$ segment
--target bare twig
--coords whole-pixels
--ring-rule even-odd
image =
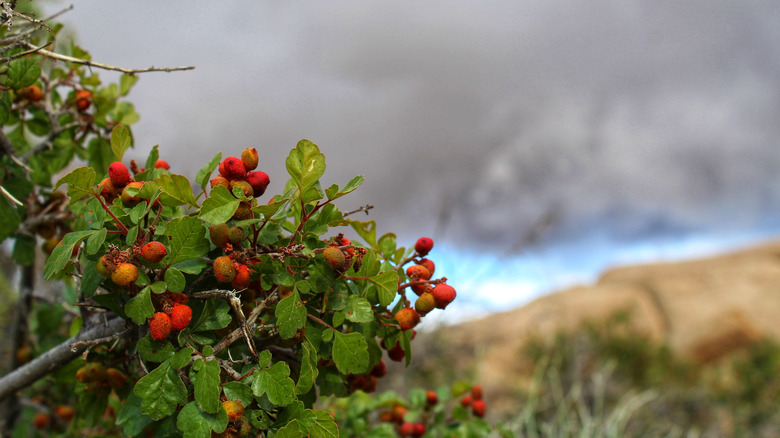
[[[345,217],[349,216],[349,215],[361,212],[361,211],[366,213],[366,215],[369,215],[368,211],[374,208],[375,207],[371,205],[367,205],[360,207],[357,209],[343,213],[342,216]]]
[[[94,61],[77,58],[57,53],[44,49],[39,49],[38,53],[49,58],[66,62],[74,63],[108,70],[117,71],[132,75],[139,73],[152,72],[168,72],[190,70],[194,69],[194,66],[169,67],[163,68],[157,68],[153,66],[143,69],[133,69],[114,66]],[[30,49],[36,47],[29,43],[23,44]]]

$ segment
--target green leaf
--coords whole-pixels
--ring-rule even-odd
[[[343,189],[339,191],[337,186],[335,186],[335,190],[326,189],[326,194],[329,200],[334,200],[339,198],[345,195],[350,193],[355,190],[365,181],[365,177],[362,175],[358,175],[351,179]]]
[[[229,313],[230,309],[230,305],[224,301],[215,298],[207,300],[201,313],[200,317],[197,322],[192,328],[192,332],[216,330],[226,327],[231,322],[232,318]]]
[[[142,289],[138,294],[127,302],[125,306],[125,311],[128,317],[132,319],[134,323],[140,325],[153,316],[155,312],[155,310],[151,300],[151,288],[147,286]]]
[[[206,229],[202,222],[198,219],[193,217],[183,217],[173,219],[167,224],[166,233],[170,238],[169,253],[169,264],[173,265],[186,260],[197,259],[206,255],[210,248],[209,240],[205,237]]]
[[[395,298],[397,294],[399,276],[396,271],[385,271],[374,277],[369,278],[370,281],[377,285],[380,305],[385,306],[389,305]]]
[[[0,101],[0,126],[5,125],[8,121],[10,117],[11,113],[11,104],[9,99],[6,99],[6,96],[8,96],[8,92],[3,92]]]
[[[295,419],[289,422],[277,431],[273,438],[299,438],[307,436],[306,429],[299,420]]]
[[[345,311],[346,317],[349,321],[359,323],[366,323],[371,321],[375,318],[371,304],[365,299],[351,295],[348,299]]]
[[[159,158],[159,154],[158,147],[160,145],[154,145],[147,158],[145,165],[145,169],[143,174],[150,175],[153,170],[156,163]]]
[[[143,360],[147,361],[160,363],[165,361],[175,354],[175,350],[172,344],[167,341],[158,341],[154,340],[149,336],[145,336],[138,341],[136,347]]]
[[[21,219],[18,213],[16,206],[12,205],[5,197],[0,196],[0,241],[2,241],[14,234],[21,222]]]
[[[138,80],[139,76],[135,75],[123,74],[120,78],[120,96],[126,96],[130,91],[133,86]]]
[[[185,176],[174,174],[163,174],[153,180],[163,192],[164,195],[161,199],[164,205],[172,207],[178,206],[186,204],[193,207],[197,207],[197,202],[194,197],[190,183]]]
[[[315,184],[325,171],[325,157],[316,145],[310,141],[305,139],[298,142],[295,148],[292,149],[286,160],[286,168],[299,189],[300,197],[304,194],[307,189]]]
[[[164,281],[166,282],[168,290],[172,292],[183,292],[186,286],[186,280],[182,272],[177,269],[173,268],[168,268],[165,273],[164,277]]]
[[[19,58],[10,62],[8,69],[8,78],[5,85],[10,88],[17,89],[34,84],[41,75],[41,71],[39,57],[35,56],[27,57]]]
[[[198,171],[196,175],[196,182],[200,185],[202,190],[205,191],[208,184],[210,180],[210,176],[220,163],[222,154],[220,152],[215,155],[209,163]]]
[[[376,223],[372,220],[364,222],[353,220],[348,220],[349,223],[366,243],[368,243],[372,248],[376,248]]]
[[[59,188],[62,184],[68,184],[67,196],[71,197],[69,201],[71,205],[82,200],[80,199],[87,195],[93,194],[93,185],[95,184],[96,174],[92,168],[84,166],[75,169],[58,180],[55,187],[55,190]]]
[[[122,405],[117,415],[116,425],[123,427],[124,436],[135,436],[141,433],[146,426],[153,422],[153,420],[141,412],[140,406],[142,399],[131,393]]]
[[[315,417],[314,423],[308,427],[308,432],[312,437],[323,438],[339,438],[339,430],[334,418],[326,411],[317,410],[313,410]]]
[[[133,390],[134,394],[143,399],[141,403],[141,412],[156,421],[173,414],[179,404],[185,404],[187,401],[187,390],[177,373],[171,368],[170,364],[166,361],[138,381]]]
[[[210,224],[215,224],[224,223],[231,219],[238,207],[240,203],[225,187],[219,186],[215,186],[211,191],[208,198],[203,202],[199,218]]]
[[[224,409],[220,409],[215,413],[209,413],[201,411],[198,407],[195,402],[189,402],[179,413],[177,419],[176,426],[183,434],[184,438],[210,438],[212,430],[217,433],[224,432],[228,424],[228,416]]]
[[[87,231],[76,231],[66,234],[62,240],[55,248],[51,255],[47,258],[44,270],[44,279],[48,281],[57,273],[61,271],[72,257],[73,250],[76,245],[96,232],[92,229]]]
[[[219,363],[215,360],[204,361],[203,359],[199,359],[195,362],[203,362],[203,366],[197,371],[193,377],[194,393],[198,406],[201,410],[210,413],[217,413],[221,404],[219,399],[220,391],[220,368]]]
[[[369,360],[368,348],[367,343],[363,335],[357,332],[346,334],[334,330],[334,335],[332,356],[338,370],[343,374],[361,374],[367,371]]]
[[[292,338],[296,334],[297,330],[303,327],[306,321],[307,310],[301,301],[297,290],[293,290],[295,291],[289,296],[280,300],[276,306],[275,312],[277,317],[277,322],[280,336],[284,339]]]
[[[35,237],[27,235],[21,234],[16,237],[12,255],[14,261],[18,264],[24,266],[29,266],[33,264],[35,260],[35,248],[36,242]]]
[[[225,383],[222,387],[225,397],[229,400],[236,400],[240,401],[246,407],[254,401],[252,389],[250,385],[240,382],[233,381]]]
[[[117,124],[112,130],[110,143],[112,151],[119,161],[121,161],[124,153],[130,146],[132,141],[130,131],[125,125]]]
[[[318,354],[313,344],[308,339],[304,339],[299,348],[300,358],[300,368],[298,381],[295,390],[296,395],[300,395],[308,393],[311,389],[318,375],[318,368],[317,364],[318,360]]]
[[[285,362],[278,362],[269,368],[257,370],[254,374],[254,379],[252,383],[252,389],[255,396],[259,397],[266,393],[270,402],[278,406],[286,406],[294,400],[295,396],[295,386],[293,380],[289,377],[290,371],[288,364]]]
[[[88,255],[94,255],[98,253],[102,246],[104,242],[107,235],[107,228],[102,228],[98,230],[88,238],[86,246],[86,251]]]

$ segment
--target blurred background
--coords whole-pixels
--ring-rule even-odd
[[[420,235],[434,238],[433,261],[459,292],[448,317],[461,319],[512,308],[562,287],[594,281],[607,267],[651,261],[676,260],[713,253],[773,238],[780,230],[780,151],[776,143],[780,129],[780,3],[768,1],[735,2],[706,0],[679,1],[430,1],[232,2],[227,6],[204,1],[177,2],[80,0],[60,20],[77,32],[76,39],[97,61],[130,68],[195,65],[195,71],[143,74],[130,96],[142,118],[134,128],[136,143],[128,158],[143,159],[156,143],[174,171],[191,177],[215,154],[236,155],[247,146],[260,150],[260,168],[271,176],[270,194],[280,192],[287,178],[283,160],[301,137],[316,142],[328,159],[323,183],[343,184],[359,173],[367,178],[362,188],[338,204],[345,211],[370,203],[380,233],[396,231],[401,245],[410,246]],[[50,14],[71,3],[49,0],[43,8]],[[117,76],[100,71],[106,82]]]

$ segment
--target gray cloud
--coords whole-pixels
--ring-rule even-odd
[[[229,8],[214,7],[213,2],[163,3],[146,0],[117,6],[94,0],[81,2],[63,19],[78,28],[79,41],[100,61],[127,66],[195,64],[195,72],[143,76],[132,96],[143,118],[135,129],[139,158],[158,142],[164,155],[186,154],[190,160],[177,165],[182,173],[192,174],[215,153],[235,154],[248,145],[259,147],[263,167],[271,175],[273,191],[284,184],[284,156],[300,137],[318,142],[328,158],[327,182],[343,183],[359,172],[368,177],[364,188],[342,204],[346,208],[373,203],[382,231],[399,230],[407,239],[430,234],[464,246],[496,245],[510,248],[522,241],[534,224],[551,211],[555,219],[547,239],[575,239],[596,229],[620,239],[644,238],[649,235],[777,225],[771,216],[780,204],[780,153],[776,143],[779,133],[780,6],[772,2],[642,1],[549,2],[535,1],[331,2],[311,5],[292,2],[248,3]]]

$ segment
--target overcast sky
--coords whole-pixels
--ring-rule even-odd
[[[540,245],[565,244],[597,235],[622,243],[703,233],[710,236],[780,229],[780,147],[780,1],[553,1],[547,0],[258,2],[78,0],[62,20],[76,29],[78,41],[99,61],[127,67],[195,65],[194,72],[144,74],[130,97],[143,117],[134,129],[138,159],[157,143],[178,172],[191,176],[216,153],[235,155],[249,145],[260,150],[261,169],[270,174],[274,193],[285,183],[284,157],[300,138],[309,138],[327,155],[326,183],[344,183],[360,172],[367,177],[363,188],[339,204],[344,210],[371,203],[381,232],[396,231],[409,241],[426,234],[445,244],[486,254],[518,253],[532,232],[542,230]]]

